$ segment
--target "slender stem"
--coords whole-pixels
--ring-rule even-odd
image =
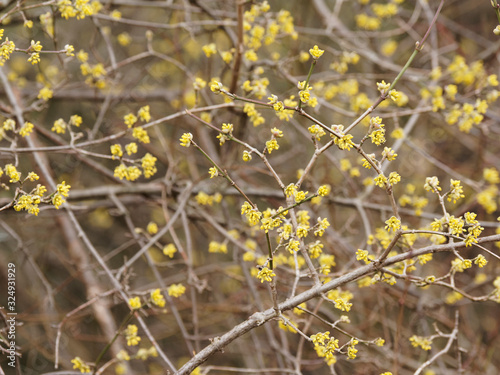
[[[318,196],[318,194],[314,194],[294,204],[280,210],[273,215],[272,218],[274,218],[284,213],[285,213],[291,209],[296,207],[304,203],[309,201],[314,198]]]
[[[112,339],[104,348],[99,354],[95,362],[93,374],[95,375],[98,367],[98,365],[102,359],[105,353],[109,350],[120,334],[123,328],[130,320],[134,315],[134,311],[130,311],[130,312],[122,322],[118,329],[117,330],[115,335]]]
[[[500,4],[498,4],[497,0],[491,0],[491,3],[496,12],[499,23],[500,23]]]
[[[219,166],[201,147],[194,142],[192,141],[193,146],[201,152],[210,163],[214,165],[214,166],[221,174],[239,193],[251,204],[253,208],[257,208],[257,207],[247,195],[241,189],[228,174],[228,173]]]
[[[350,125],[346,129],[346,134],[355,126],[358,124],[370,113],[383,101],[387,98],[388,93],[393,89],[400,79],[410,66],[413,61],[417,55],[423,48],[424,44],[428,37],[432,28],[436,22],[442,8],[444,4],[444,0],[441,0],[437,10],[425,34],[421,40],[416,42],[415,48],[413,52],[402,69],[393,81],[389,88],[383,93],[381,95],[373,105],[369,108]],[[497,14],[499,11],[497,7]],[[500,21],[500,14],[499,16],[499,23]]]
[[[304,90],[307,90],[310,79],[311,76],[314,68],[317,62],[316,58],[315,60],[314,58],[309,69],[308,75],[304,84]],[[299,97],[299,103],[298,105],[299,111],[302,107],[302,102]]]
[[[273,270],[273,255],[272,250],[269,233],[267,232],[264,234],[266,235],[266,239],[268,248],[269,266],[269,269],[272,270]]]
[[[238,80],[241,63],[242,55],[244,46],[243,45],[243,26],[244,22],[243,15],[244,1],[240,1],[237,6],[237,36],[238,38],[235,59],[232,72],[232,80],[230,88],[230,92],[235,92],[237,87]]]

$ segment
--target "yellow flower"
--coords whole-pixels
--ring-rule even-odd
[[[258,272],[257,277],[261,282],[262,283],[265,281],[270,282],[273,280],[271,279],[277,275],[271,270],[267,267],[264,267]]]
[[[295,195],[295,202],[300,202],[306,199],[306,196],[308,192],[301,191],[297,191]]]
[[[84,63],[88,61],[88,53],[83,50],[80,50],[77,54],[77,58],[80,62]]]
[[[209,170],[210,178],[217,177],[219,174],[219,172],[217,168],[216,167],[213,167],[209,168]]]
[[[75,127],[79,127],[82,123],[82,117],[78,115],[72,115],[70,118],[70,122],[69,120],[70,125],[74,125]]]
[[[131,43],[132,39],[128,33],[127,32],[123,32],[119,34],[118,33],[117,39],[118,43],[122,46],[127,46]]]
[[[152,177],[157,171],[157,169],[155,165],[157,158],[148,153],[147,152],[141,160],[141,165],[143,169],[145,178],[149,178]]]
[[[319,49],[317,45],[315,45],[311,50],[310,48],[309,52],[315,61],[316,60],[317,60],[323,55],[324,51],[324,50]]]
[[[474,263],[478,265],[481,268],[485,266],[488,262],[484,256],[480,254],[474,259]]]
[[[250,49],[246,51],[244,55],[245,59],[247,59],[249,61],[254,62],[258,60],[258,57],[256,53],[253,49]]]
[[[124,121],[126,125],[130,128],[137,122],[137,118],[134,114],[130,113],[124,116]]]
[[[31,44],[29,48],[29,50],[37,52],[40,52],[42,49],[43,47],[38,40],[36,43],[34,40],[31,40]]]
[[[19,134],[23,137],[25,137],[29,135],[33,131],[34,125],[31,123],[27,121],[26,121],[19,131]]]
[[[116,167],[114,171],[114,176],[120,179],[126,178],[129,181],[133,181],[139,178],[142,173],[141,172],[136,166],[132,166],[126,167],[123,163]]]
[[[113,159],[115,156],[119,158],[124,155],[120,144],[115,144],[110,146],[111,154],[113,155]]]
[[[391,172],[389,175],[388,180],[390,184],[394,185],[398,183],[401,179],[401,176],[396,172]]]
[[[121,12],[115,9],[116,10],[113,10],[110,14],[111,18],[115,19],[116,20],[120,19],[122,16]]]
[[[387,56],[392,56],[395,52],[398,46],[397,42],[393,40],[388,40],[381,46],[381,50],[384,55]]]
[[[483,177],[485,181],[491,184],[496,184],[500,183],[500,176],[499,171],[494,167],[490,167],[492,168],[485,168],[483,171]]]
[[[424,185],[424,189],[427,191],[433,192],[437,193],[437,192],[441,191],[441,187],[439,187],[439,181],[437,177],[435,176],[431,177],[427,177]]]
[[[38,95],[37,98],[47,101],[53,96],[53,92],[49,87],[45,86],[40,90]]]
[[[427,338],[414,335],[409,339],[413,347],[420,347],[425,350],[430,350],[431,348],[432,340]]]
[[[55,132],[58,134],[64,134],[66,130],[67,125],[65,121],[61,118],[54,122],[53,126],[51,129],[51,131]]]
[[[138,149],[137,144],[135,142],[131,142],[125,146],[125,149],[128,155],[133,155],[131,154],[137,153]]]
[[[67,56],[71,57],[75,56],[74,54],[74,50],[75,50],[73,45],[66,44],[64,47],[65,52]]]
[[[29,194],[25,194],[18,198],[18,199],[15,205],[14,204],[14,208],[17,212],[23,209],[36,216],[38,215],[39,211],[38,205],[41,201],[40,196],[36,195]]]
[[[401,223],[399,219],[394,216],[391,217],[391,218],[384,222],[386,223],[385,229],[388,231],[395,231],[401,228]]]
[[[155,289],[155,290],[151,292],[151,299],[152,303],[160,307],[164,307],[166,302],[163,295],[161,293],[160,289]]]
[[[126,351],[122,349],[116,356],[116,358],[120,360],[124,360],[126,361],[130,360],[130,357]]]
[[[272,140],[266,141],[266,148],[269,153],[269,154],[274,150],[278,150],[279,148],[279,146],[276,140],[277,139],[270,139]]]
[[[171,243],[167,245],[163,248],[163,251],[164,255],[168,256],[169,258],[173,258],[174,255],[177,251],[176,246],[173,244]]]
[[[331,189],[330,185],[323,185],[319,187],[318,192],[317,192],[319,196],[326,196],[330,193]]]
[[[134,310],[139,309],[141,308],[141,304],[140,299],[139,297],[133,297],[135,298],[130,298],[128,302],[131,309],[132,308]]]
[[[223,87],[222,83],[217,81],[212,81],[210,85],[210,90],[215,93],[218,94],[222,92],[220,91],[224,88]]]
[[[157,233],[158,231],[158,225],[154,222],[149,222],[146,229],[149,234],[153,235]]]
[[[273,104],[273,109],[278,113],[282,113],[280,112],[284,111],[284,106],[283,102],[279,101]]]
[[[168,287],[168,294],[176,298],[181,296],[181,295],[185,293],[186,288],[181,284],[173,284]]]
[[[251,153],[245,150],[244,152],[243,150],[243,154],[242,158],[244,162],[245,161],[246,162],[251,160],[252,158]]]
[[[391,161],[395,160],[398,155],[395,151],[388,147],[384,147],[384,149],[381,155],[389,161]]]
[[[215,54],[217,53],[217,49],[215,43],[212,43],[202,46],[202,51],[205,53],[206,57],[210,57]]]
[[[91,370],[89,366],[79,357],[75,357],[75,358],[71,360],[71,362],[73,365],[73,369],[78,369],[82,372],[80,373],[90,373]]]
[[[138,345],[141,340],[141,339],[137,334],[138,329],[136,325],[128,325],[126,330],[125,331],[127,343],[128,346],[134,346]]]
[[[335,307],[340,310],[349,312],[352,306],[352,303],[347,302],[347,300],[343,298],[338,298],[334,301],[335,303]]]
[[[384,188],[388,180],[386,179],[388,178],[383,175],[384,174],[380,174],[373,180],[378,187]]]
[[[69,189],[72,187],[70,185],[66,185],[65,181],[63,181],[63,182],[57,185],[57,192],[63,196],[66,197],[68,197],[69,193]]]
[[[383,94],[388,90],[391,85],[390,83],[386,83],[383,79],[381,82],[377,82],[377,87],[378,91],[382,93]]]
[[[141,107],[138,112],[138,115],[141,120],[145,122],[146,122],[150,121],[151,117],[150,113],[150,109],[149,105],[148,105]]]
[[[148,134],[146,130],[140,127],[135,127],[132,132],[132,136],[142,143],[150,143],[150,139]]]
[[[40,57],[39,53],[31,53],[29,59],[28,57],[28,61],[32,63],[32,65],[35,65],[39,63],[40,61]]]

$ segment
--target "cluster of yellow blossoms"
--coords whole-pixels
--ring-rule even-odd
[[[56,191],[48,196],[44,196],[48,189],[43,185],[39,184],[28,193],[23,190],[22,189],[28,181],[33,182],[39,179],[39,176],[33,172],[29,172],[27,176],[21,181],[21,174],[14,165],[9,163],[5,165],[4,170],[0,169],[0,178],[4,173],[10,178],[9,183],[19,183],[21,187],[16,190],[13,208],[17,211],[25,210],[30,214],[37,216],[40,213],[39,204],[44,203],[52,204],[57,210],[66,202],[65,198],[69,196],[70,185],[67,185],[64,181],[56,186]]]
[[[121,144],[114,144],[110,146],[111,155],[113,159],[120,159],[122,162],[114,169],[114,176],[120,179],[125,179],[131,181],[135,181],[144,173],[144,178],[149,178],[156,174],[157,170],[156,164],[157,158],[147,152],[141,159],[135,161],[141,163],[142,171],[135,165],[126,166],[123,162],[123,157],[124,153]],[[150,110],[148,105],[142,107],[138,110],[137,115],[130,113],[124,116],[124,122],[127,127],[132,129],[132,136],[138,141],[142,143],[149,143],[150,139],[146,130],[140,126],[135,126],[138,120],[145,122],[149,122],[151,119]],[[131,142],[125,145],[125,152],[129,155],[137,153],[138,147],[136,142]]]

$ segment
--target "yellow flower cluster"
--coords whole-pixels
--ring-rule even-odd
[[[369,131],[371,131],[369,135],[373,144],[380,145],[386,142],[385,135],[385,126],[382,122],[382,119],[378,116],[370,118],[369,123],[370,124]]]
[[[180,141],[180,145],[184,147],[189,147],[191,144],[193,137],[194,136],[190,133],[185,133],[181,136]]]
[[[341,74],[343,74],[347,72],[349,63],[350,64],[355,65],[359,62],[360,57],[357,53],[353,52],[351,52],[343,51],[339,61],[336,61],[331,64],[330,63],[330,68]]]
[[[43,99],[41,100],[48,101],[53,96],[53,92],[48,86],[44,86],[39,92],[37,96],[38,99]]]
[[[220,243],[216,241],[210,241],[208,249],[209,253],[221,253],[226,254],[227,252],[227,245],[224,243]]]
[[[353,146],[354,148],[354,144],[352,140],[353,136],[350,134],[344,134],[343,129],[344,131],[344,126],[342,125],[332,125],[330,128],[340,136],[338,137],[332,133],[331,136],[335,144],[342,150],[347,150],[349,151]]]
[[[6,37],[5,41],[0,44],[0,66],[3,66],[7,60],[9,60],[11,55],[14,51],[16,47],[14,43],[7,38]],[[0,28],[0,40],[3,36],[4,30]]]
[[[335,337],[330,337],[330,333],[331,332],[327,331],[322,333],[320,332],[316,334],[310,336],[311,341],[313,342],[315,351],[320,358],[324,358],[326,362],[329,366],[334,364],[336,361],[335,353],[339,348],[339,340],[334,338]]]
[[[206,57],[211,57],[211,56],[216,54],[217,53],[217,49],[215,43],[212,43],[202,46],[202,51],[205,53]]]
[[[102,9],[102,5],[99,1],[95,0],[91,2],[88,0],[58,0],[57,3],[58,9],[62,17],[66,19],[76,17],[78,20],[83,19],[88,16],[91,16],[97,13]]]
[[[128,303],[131,309],[136,310],[141,308],[141,302],[139,297],[134,297],[129,299]]]
[[[212,206],[214,202],[215,203],[220,203],[222,199],[222,195],[220,193],[216,193],[212,195],[210,195],[202,191],[200,191],[195,197],[196,202],[201,205],[207,205]]]
[[[170,257],[168,258],[173,258],[177,250],[176,246],[173,244],[171,243],[167,245],[162,250],[164,255]]]
[[[31,122],[27,121],[26,121],[23,126],[19,129],[19,134],[23,137],[25,137],[31,134],[34,128],[34,126]]]
[[[324,245],[319,241],[314,241],[316,242],[309,243],[308,246],[308,251],[312,259],[315,259],[321,256]]]
[[[451,179],[450,182],[450,190],[448,193],[448,198],[447,196],[448,201],[453,201],[454,205],[459,199],[466,197],[463,193],[463,188],[461,184],[460,180],[455,180]]]
[[[71,360],[71,362],[73,365],[73,369],[77,369],[81,371],[81,373],[90,373],[91,370],[89,365],[84,362],[81,358],[78,356]]]
[[[128,325],[124,332],[126,336],[127,344],[129,346],[134,346],[138,345],[142,338],[137,335],[138,329],[139,328],[135,325]]]
[[[320,267],[319,272],[323,274],[323,275],[327,275],[331,272],[331,268],[335,266],[336,266],[335,258],[334,255],[328,254],[321,254],[318,260],[320,265]]]
[[[381,24],[381,20],[378,18],[370,16],[365,13],[360,13],[362,14],[357,14],[355,18],[356,22],[356,24],[359,28],[372,31],[375,30],[379,29]]]
[[[57,190],[55,194],[54,194],[52,198],[52,202],[56,209],[60,209],[59,208],[65,201],[66,200],[62,197],[68,197],[69,195],[69,190],[71,187],[70,185],[66,185],[65,181],[64,181],[56,186]]]
[[[39,209],[38,204],[40,204],[41,200],[41,196],[34,194],[27,194],[20,196],[17,200],[15,206],[14,204],[14,209],[17,211],[25,210],[29,213],[34,215],[37,216],[39,212]]]
[[[266,122],[263,116],[255,109],[255,105],[252,103],[245,103],[243,110],[247,115],[252,123],[254,127],[256,127]]]
[[[160,307],[164,307],[166,302],[164,297],[161,293],[160,289],[158,288],[151,292],[150,298],[152,303],[157,306]]]
[[[153,176],[157,171],[157,169],[155,165],[157,158],[153,156],[150,153],[146,153],[141,160],[141,165],[143,169],[145,178],[149,178]]]
[[[167,291],[169,296],[173,296],[173,297],[177,298],[184,294],[186,289],[186,287],[179,283],[180,284],[173,284],[169,286]]]
[[[324,51],[324,50],[319,49],[317,45],[313,45],[315,46],[309,50],[309,52],[315,61],[316,60],[318,59],[323,55]]]
[[[64,119],[60,118],[58,120],[54,121],[53,126],[50,131],[56,132],[58,134],[65,134],[66,130],[70,125],[77,127],[79,127],[83,121],[80,115],[72,115],[67,123]]]
[[[267,92],[267,88],[269,85],[269,79],[265,77],[261,78],[257,78],[252,80],[253,81],[247,80],[245,81],[242,86],[243,90],[249,94],[249,95],[253,95],[260,99],[265,96]],[[252,103],[247,103],[250,104]]]
[[[433,177],[427,177],[424,185],[424,189],[427,191],[437,193],[442,190],[440,186],[439,185],[439,179],[435,176],[431,176]]]
[[[142,173],[137,166],[126,166],[122,163],[114,169],[114,176],[122,180],[124,178],[129,181],[134,181],[138,179],[141,175]]]
[[[34,65],[40,62],[40,57],[39,52],[41,51],[43,47],[38,40],[36,43],[35,41],[31,40],[31,44],[28,50],[30,54],[30,56],[28,59],[29,63],[30,62]]]
[[[257,274],[256,278],[257,277],[263,284],[264,281],[271,282],[273,277],[277,276],[276,275],[274,272],[267,267],[262,267]]]
[[[427,350],[431,350],[432,340],[428,338],[414,335],[408,339],[410,340],[410,341],[413,347],[420,347],[424,350],[429,351]]]
[[[428,199],[424,197],[421,197],[415,194],[416,187],[412,184],[408,184],[406,187],[406,193],[401,195],[399,199],[398,198],[398,203],[403,207],[410,205],[415,209],[415,214],[419,217],[422,213],[424,208],[428,203]]]
[[[390,216],[392,217],[385,221],[386,225],[385,228],[389,233],[391,230],[395,232],[401,228],[401,223],[399,219],[394,216]]]

